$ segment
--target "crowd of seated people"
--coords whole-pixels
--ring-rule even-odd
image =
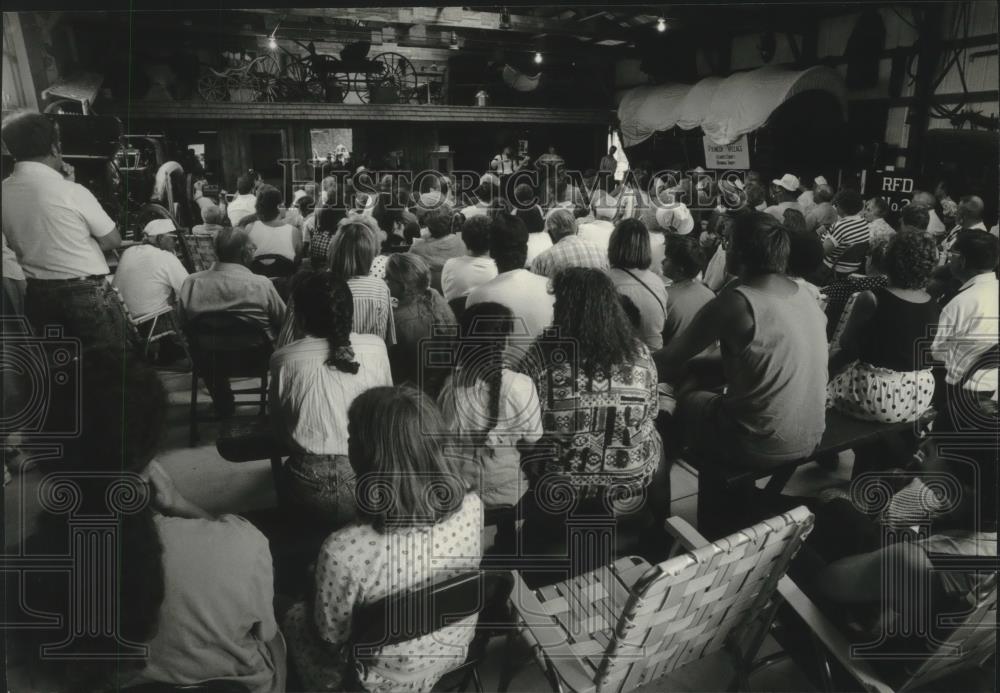
[[[479,566],[485,512],[513,507],[529,541],[563,532],[566,519],[544,502],[564,492],[584,507],[624,513],[618,499],[640,497],[656,556],[668,539],[655,531],[670,512],[669,469],[681,458],[703,469],[809,459],[824,435],[829,410],[876,423],[917,422],[936,411],[927,441],[914,434],[883,455],[859,448],[857,468],[909,466],[918,447],[963,427],[968,401],[995,411],[998,307],[998,239],[985,230],[982,200],[970,195],[951,206],[918,193],[895,221],[883,201],[817,178],[806,192],[791,172],[769,181],[752,171],[739,186],[658,179],[639,166],[641,184],[616,184],[609,171],[572,183],[549,171],[545,191],[489,174],[465,199],[440,175],[415,192],[391,175],[346,183],[332,178],[298,196],[293,211],[283,211],[279,191],[241,176],[224,216],[204,207],[218,259],[212,269],[183,276],[169,259],[171,229],[152,223],[142,244],[123,253],[115,281],[126,303],[142,314],[173,305],[188,328],[210,313],[235,315],[257,327],[271,343],[269,404],[270,427],[289,453],[281,468],[278,502],[303,527],[325,534],[313,550],[310,589],[276,612],[272,560],[266,537],[244,518],[212,515],[184,500],[154,457],[166,405],[160,381],[137,360],[102,346],[122,339],[105,309],[103,250],[114,245],[114,223],[58,172],[49,132],[40,122],[14,122],[3,137],[19,164],[4,185],[5,264],[16,261],[27,278],[25,312],[35,325],[66,318],[86,347],[81,357],[87,430],[66,452],[70,470],[125,473],[151,497],[151,505],[126,523],[123,554],[144,569],[122,574],[129,638],[150,648],[133,670],[92,670],[125,686],[148,681],[184,684],[229,678],[256,692],[284,690],[290,662],[295,685],[308,690],[428,690],[445,671],[464,660],[473,632],[468,619],[420,639],[378,649],[359,661],[350,648],[356,608]],[[817,537],[863,531],[818,545],[822,566],[802,573],[832,603],[875,599],[871,568],[887,548],[870,543],[871,528],[839,499],[808,500],[817,513]],[[699,475],[698,526],[710,540],[761,519],[769,512],[752,483],[732,487],[704,473]],[[995,530],[964,506],[942,510],[922,546],[931,553],[995,555]],[[221,419],[238,410],[224,362],[200,371]],[[249,269],[260,255],[280,256],[295,266],[294,274],[273,278]],[[80,199],[77,214],[66,219],[40,201],[39,187],[56,200]],[[105,502],[108,482],[96,478],[82,488],[85,504]],[[983,587],[975,580],[941,586],[955,601]],[[132,408],[124,439],[108,432],[122,407]],[[677,411],[662,412],[663,388],[673,393]],[[933,217],[954,224],[936,236],[928,228]],[[58,526],[39,540],[57,542]],[[901,488],[900,508],[915,491]],[[912,571],[930,570],[918,555]]]

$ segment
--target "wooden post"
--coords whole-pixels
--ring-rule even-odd
[[[923,20],[919,35],[920,36],[916,82],[913,102],[911,103],[907,121],[909,125],[908,142],[908,151],[906,159],[906,167],[912,170],[918,169],[922,163],[923,141],[929,122],[929,108],[933,98],[933,82],[940,60],[944,11],[941,5],[930,3],[923,7]]]
[[[5,58],[9,57],[10,74],[7,75],[5,66],[4,101],[2,105],[4,111],[11,106],[23,107],[32,110],[38,110],[38,92],[31,72],[26,44],[19,14],[15,12],[3,12],[3,41]],[[10,83],[6,81],[9,75]]]

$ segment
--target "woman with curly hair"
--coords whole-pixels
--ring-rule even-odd
[[[289,649],[304,691],[430,691],[443,674],[465,661],[478,617],[474,615],[458,620],[422,637],[383,647],[365,647],[352,653],[352,638],[357,610],[380,600],[478,569],[481,557],[482,504],[440,448],[445,429],[438,408],[425,395],[406,387],[375,387],[356,397],[348,412],[349,458],[358,481],[358,522],[333,532],[323,544],[315,563],[315,583],[308,600],[292,607],[283,623]]]
[[[431,396],[436,396],[443,376],[438,370],[425,367],[421,373],[421,342],[435,336],[435,327],[455,325],[456,321],[453,312],[441,294],[431,286],[431,271],[422,258],[411,253],[398,253],[389,257],[385,270],[385,281],[396,304],[393,314],[396,343],[390,347],[389,353],[394,383],[420,384]]]
[[[295,319],[305,337],[278,349],[271,357],[269,402],[271,415],[276,430],[293,452],[285,467],[287,489],[292,507],[303,509],[320,521],[332,526],[340,526],[353,517],[354,475],[348,463],[347,410],[354,398],[369,388],[391,384],[387,351],[383,340],[377,335],[352,333],[353,299],[347,283],[328,272],[312,272],[300,276],[294,289]]]
[[[916,348],[930,333],[930,327],[937,324],[940,312],[939,306],[925,290],[939,255],[933,238],[925,232],[904,231],[897,234],[889,241],[882,264],[889,286],[859,293],[839,341],[840,348],[831,355],[829,368],[832,377],[827,391],[835,408],[856,418],[887,423],[914,421],[930,407],[934,389],[934,378]]]
[[[536,382],[545,433],[541,443],[553,453],[532,475],[570,484],[579,497],[596,497],[611,489],[616,493],[631,493],[648,486],[661,458],[661,442],[654,423],[658,411],[657,370],[649,351],[627,318],[612,280],[604,272],[590,268],[566,268],[551,281],[554,295],[554,334],[540,337],[533,355],[537,360],[525,364]]]

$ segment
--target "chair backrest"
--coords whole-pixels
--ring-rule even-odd
[[[382,648],[428,635],[506,602],[511,588],[510,572],[479,570],[433,583],[419,589],[396,594],[356,608],[353,615],[352,638],[354,659],[362,659],[377,652]]]
[[[273,350],[272,342],[261,325],[239,314],[228,312],[212,312],[199,315],[187,321],[183,327],[191,350],[196,359],[202,354],[217,352],[260,352],[262,358],[265,354],[268,358]]]
[[[208,235],[194,234],[189,236],[184,236],[184,240],[187,247],[192,267],[190,271],[195,272],[207,270],[211,268],[217,260],[215,248],[214,239]]]
[[[597,680],[602,681],[602,690],[631,690],[726,647],[740,648],[757,621],[756,637],[762,637],[777,602],[773,598],[779,579],[784,575],[791,560],[812,528],[813,516],[804,506],[798,508],[654,566],[634,584],[598,668]]]
[[[255,257],[250,266],[252,272],[268,277],[288,277],[295,273],[296,269],[295,263],[284,256],[276,254],[265,254]]]
[[[938,651],[929,655],[899,688],[900,691],[913,689],[965,669],[978,665],[995,652],[996,644],[997,610],[997,584],[995,578],[991,588],[979,602],[974,610],[949,635],[941,645]]]

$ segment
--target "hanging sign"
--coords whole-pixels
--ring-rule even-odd
[[[878,170],[871,172],[866,172],[863,189],[866,197],[880,196],[885,199],[892,213],[897,213],[911,201],[915,188],[915,175],[909,171],[901,169],[891,169],[889,170]]]
[[[713,142],[706,135],[703,139],[706,165],[706,169],[749,169],[749,150],[747,137],[745,134],[732,143],[721,145]]]

